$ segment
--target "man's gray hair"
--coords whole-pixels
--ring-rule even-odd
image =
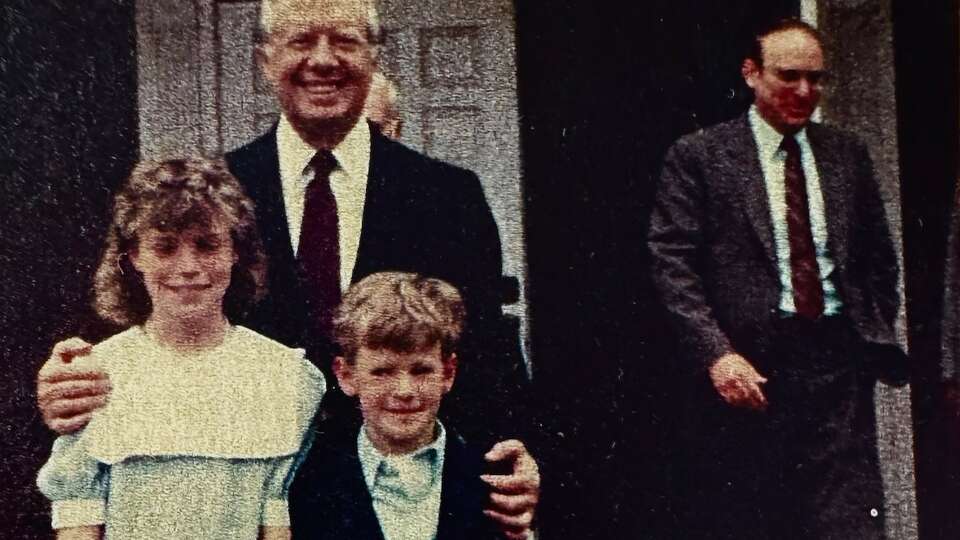
[[[275,18],[275,5],[284,0],[262,0],[260,7],[259,22],[255,38],[257,43],[262,43],[266,41],[270,34]],[[380,45],[382,34],[376,0],[354,0],[364,5],[366,15],[367,35],[368,40],[371,44]]]

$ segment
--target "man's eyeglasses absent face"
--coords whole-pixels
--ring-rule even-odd
[[[275,3],[265,41],[258,49],[258,57],[267,79],[272,83],[284,113],[295,127],[308,131],[330,129],[343,131],[353,126],[361,115],[376,64],[378,49],[371,27],[365,2],[358,0],[326,0],[287,2],[280,0]]]

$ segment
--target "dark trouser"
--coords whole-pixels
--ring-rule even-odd
[[[790,319],[782,321],[773,347],[763,353],[743,353],[769,381],[763,388],[770,405],[764,413],[727,406],[708,380],[697,397],[691,414],[686,478],[689,489],[680,538],[790,539],[860,539],[883,538],[883,495],[877,457],[873,396],[874,379],[863,374],[863,348],[849,324],[840,317],[814,323]]]

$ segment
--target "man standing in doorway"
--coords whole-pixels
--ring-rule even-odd
[[[702,383],[694,401],[696,424],[688,427],[696,436],[690,463],[698,478],[686,515],[692,538],[881,538],[883,534],[883,497],[876,446],[872,391],[877,376],[899,380],[907,362],[895,339],[894,324],[898,306],[896,258],[870,158],[863,144],[849,134],[811,122],[825,79],[822,43],[816,30],[803,22],[788,19],[762,30],[742,65],[743,78],[754,93],[753,107],[742,117],[682,138],[667,151],[648,236],[656,287],[677,331],[686,358]]]
[[[283,111],[274,130],[225,156],[229,166],[256,204],[258,223],[269,261],[269,294],[251,313],[228,313],[233,323],[248,326],[287,345],[304,347],[327,374],[334,351],[330,337],[331,314],[346,286],[370,274],[385,270],[408,271],[442,279],[458,286],[464,297],[469,317],[463,343],[459,399],[447,412],[467,436],[492,446],[488,459],[508,463],[507,474],[484,476],[492,488],[490,515],[510,538],[526,538],[538,498],[539,480],[536,464],[519,440],[502,440],[533,424],[519,411],[526,382],[518,345],[501,313],[501,246],[496,226],[476,174],[429,158],[384,137],[363,118],[364,105],[377,64],[381,34],[374,0],[263,0],[257,48],[258,62]],[[88,352],[88,345],[72,340],[58,344],[39,376],[38,398],[47,423],[61,433],[81,428],[105,398],[108,385],[101,372],[64,362]],[[324,407],[336,417],[347,409],[334,401]]]

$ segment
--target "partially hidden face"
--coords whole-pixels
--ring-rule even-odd
[[[168,232],[155,229],[150,229],[139,235],[137,248],[130,253],[131,262],[136,270],[140,272],[152,304],[151,317],[218,317],[222,315],[222,300],[231,280],[232,267],[237,260],[228,228],[216,221],[208,227],[194,226],[178,232]]]
[[[753,89],[755,96],[754,102],[761,116],[773,127],[783,134],[796,132],[808,123],[820,100],[824,74],[824,61],[821,47],[815,38],[802,30],[790,29],[770,34],[762,39],[763,66],[758,66],[749,58],[744,64],[744,75],[747,85]]]
[[[438,345],[416,352],[398,352],[382,349],[360,348],[353,364],[348,364],[341,356],[335,360],[334,369],[345,394],[359,398],[367,435],[377,449],[386,454],[408,453],[433,441],[437,413],[443,396],[452,389],[456,368],[456,357],[452,354],[446,361],[442,360],[440,346]]]
[[[396,99],[396,93],[384,78],[375,76],[366,101],[364,113],[369,121],[378,126],[384,135],[395,140],[399,140],[401,136],[403,123]]]
[[[260,48],[259,57],[264,74],[272,84],[284,113],[294,126],[305,130],[348,129],[360,118],[376,64],[377,47],[370,42],[368,14],[365,2],[354,0],[278,0],[274,6],[269,22],[267,42]]]

